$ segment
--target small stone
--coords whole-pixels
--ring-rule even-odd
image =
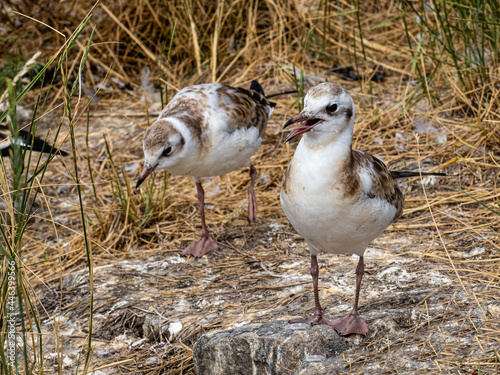
[[[321,362],[325,360],[326,358],[325,356],[321,355],[311,355],[306,358],[306,362]]]
[[[169,341],[173,341],[171,340],[182,330],[183,326],[181,322],[179,321],[175,321],[177,322],[173,322],[169,323],[168,329],[169,333]]]
[[[134,342],[131,345],[130,344],[131,348],[135,348],[139,347],[143,344],[149,341],[148,338],[143,338]]]
[[[293,375],[327,375],[345,374],[345,370],[343,370],[343,366],[339,366],[336,362],[331,359],[327,360],[313,362],[307,361],[299,371],[294,373]]]
[[[476,256],[484,253],[485,251],[484,247],[475,247],[472,251],[471,249],[469,256]]]

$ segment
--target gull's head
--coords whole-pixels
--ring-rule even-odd
[[[136,186],[137,189],[150,173],[156,170],[166,169],[177,164],[182,157],[185,141],[183,136],[172,123],[164,119],[160,119],[147,128],[143,142],[143,147],[145,159],[144,162],[144,168],[139,177]]]
[[[353,124],[354,120],[355,107],[352,98],[345,88],[338,83],[325,82],[311,88],[306,95],[304,108],[302,112],[287,121],[284,128],[294,123],[302,122],[302,124],[291,129],[293,132],[286,138],[285,143],[299,135],[308,132],[321,136],[336,136]]]

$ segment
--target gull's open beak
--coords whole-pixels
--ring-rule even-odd
[[[305,133],[309,131],[316,125],[324,121],[324,120],[313,118],[307,118],[302,114],[304,113],[300,113],[286,122],[283,128],[285,128],[294,123],[300,122],[304,122],[300,125],[290,129],[294,131],[285,139],[284,143],[286,143],[297,136],[301,134]]]
[[[147,177],[150,174],[155,170],[156,166],[154,167],[150,167],[146,165],[145,165],[143,170],[140,175],[137,181],[136,188],[137,190],[139,187]]]
[[[283,128],[284,129],[290,125],[294,123],[301,122],[306,120],[305,115],[304,117],[303,113],[299,113],[299,114],[293,117],[286,122]]]

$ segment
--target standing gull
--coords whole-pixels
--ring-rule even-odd
[[[144,168],[137,182],[137,188],[150,173],[156,170],[164,169],[173,174],[193,177],[197,188],[202,228],[201,238],[187,247],[181,254],[199,257],[218,249],[218,245],[210,236],[205,222],[204,207],[204,192],[201,181],[201,177],[217,176],[245,167],[250,167],[250,185],[248,191],[248,219],[251,223],[257,219],[257,206],[254,188],[257,172],[249,159],[260,147],[267,125],[268,120],[276,104],[266,100],[263,89],[256,81],[252,81],[250,89],[236,88],[220,84],[203,84],[187,87],[178,92],[162,111],[156,121],[147,128],[144,138],[143,147],[145,157]]]
[[[313,281],[316,314],[308,318],[292,319],[290,323],[328,324],[344,335],[355,333],[366,335],[369,331],[368,326],[358,313],[359,292],[364,271],[364,253],[368,244],[382,233],[390,224],[401,216],[404,198],[394,179],[417,176],[421,173],[404,171],[390,172],[382,160],[367,153],[352,148],[355,108],[352,98],[341,85],[333,83],[322,83],[310,89],[305,98],[305,105],[302,112],[285,123],[285,127],[301,121],[301,125],[294,127],[285,142],[299,135],[304,134],[286,171],[282,183],[280,199],[283,210],[295,229],[307,242],[311,255],[311,273]],[[359,256],[359,262],[356,269],[356,289],[353,310],[348,316],[331,323],[324,317],[318,294],[318,268],[317,255],[322,251],[335,254],[355,254]]]

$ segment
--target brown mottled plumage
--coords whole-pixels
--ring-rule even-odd
[[[194,99],[180,98],[177,100],[169,103],[160,114],[157,122],[163,119],[167,119],[173,117],[184,123],[187,128],[191,133],[191,135],[199,141],[203,143],[204,139],[203,140],[204,134],[203,129],[208,128],[208,119],[203,116],[201,110],[200,112],[196,111],[196,107],[203,108],[207,100],[203,95],[200,95]],[[148,138],[145,134],[145,140]]]
[[[145,133],[144,140],[144,147],[145,147],[152,151],[164,147],[164,140],[169,138],[177,134],[181,139],[181,143],[185,143],[184,137],[182,135],[179,130],[172,126],[168,121],[169,120],[159,119],[153,124],[147,128]]]
[[[386,201],[397,209],[392,221],[396,220],[401,216],[404,202],[404,197],[397,184],[392,177],[390,172],[382,160],[368,153],[353,149],[350,156],[347,159],[342,170],[341,180],[344,184],[345,195],[350,196],[362,193],[361,179],[358,171],[365,170],[369,175],[371,179],[371,190],[365,193],[370,199],[378,198]]]
[[[324,83],[313,87],[308,90],[307,95],[310,102],[316,101],[326,96],[331,97],[337,97],[343,94],[348,94],[347,90],[341,85],[337,84]]]
[[[222,86],[218,91],[221,107],[225,109],[233,116],[243,120],[239,123],[233,123],[233,127],[229,128],[233,131],[243,128],[256,127],[259,129],[259,136],[263,136],[267,126],[267,109],[275,106],[262,95],[255,91],[242,88],[234,88],[227,86]],[[230,104],[226,102],[226,98],[230,100]]]

